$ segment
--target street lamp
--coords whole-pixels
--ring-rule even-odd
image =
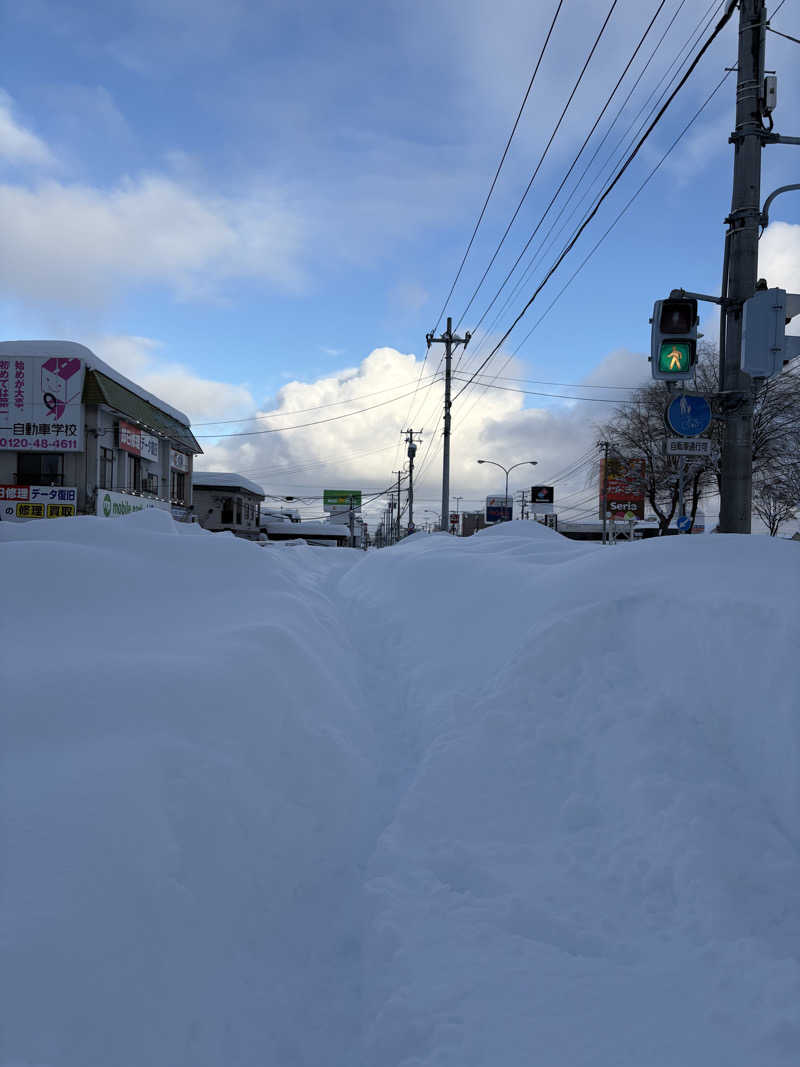
[[[508,481],[510,472],[520,466],[529,464],[532,465],[537,465],[538,461],[522,461],[507,468],[503,465],[494,461],[481,459],[477,460],[477,464],[488,464],[497,466],[505,472],[505,484],[504,507],[507,508],[508,504]],[[513,503],[512,505],[512,517],[513,515]]]

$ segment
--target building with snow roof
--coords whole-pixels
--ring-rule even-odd
[[[170,511],[176,519],[188,519],[192,506],[191,476],[194,456],[203,452],[192,433],[188,416],[116,372],[84,345],[68,341],[28,340],[0,342],[0,519],[32,519],[84,514],[112,517],[152,507]]]
[[[265,497],[264,491],[260,486],[239,474],[228,472],[195,471],[192,476],[192,488],[194,504],[194,514],[200,525],[213,532],[230,531],[237,536],[257,541],[261,535],[260,524],[260,506]]]

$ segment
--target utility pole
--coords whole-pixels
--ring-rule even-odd
[[[401,540],[400,526],[401,512],[401,482],[402,470],[400,470],[391,472],[397,475],[397,507],[396,514],[395,535],[396,543]]]
[[[768,135],[762,123],[762,94],[764,90],[766,11],[764,0],[740,0],[739,37],[737,72],[736,125],[730,140],[734,145],[733,188],[730,214],[726,220],[730,229],[726,232],[722,290],[720,373],[720,392],[740,395],[738,406],[727,414],[722,449],[720,491],[720,532],[750,534],[751,528],[752,480],[753,394],[752,378],[740,370],[743,302],[755,294],[757,280],[762,146]]]
[[[405,441],[408,445],[409,473],[408,496],[408,529],[409,533],[413,533],[415,529],[413,519],[413,483],[414,461],[417,449],[417,445],[414,440],[415,433],[420,438],[423,431],[416,431],[412,429],[402,430],[401,433],[406,435]]]
[[[609,444],[606,440],[606,442],[599,442],[599,447],[604,448],[602,489],[601,499],[602,521],[602,543],[607,544],[607,516],[608,508],[607,504],[608,490],[608,466]]]
[[[462,339],[452,334],[452,318],[448,316],[446,332],[437,339],[432,333],[426,334],[426,341],[429,349],[432,343],[443,343],[445,347],[445,375],[443,468],[442,485],[442,502],[439,528],[445,533],[448,528],[450,453],[451,414],[451,375],[452,351],[461,343],[466,348],[471,336],[468,331]]]
[[[354,496],[349,496],[349,521],[350,543],[350,547],[355,547],[355,526],[354,503]]]

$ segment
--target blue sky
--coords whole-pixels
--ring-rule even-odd
[[[411,381],[470,235],[556,5],[554,1],[348,3],[151,0],[128,6],[32,0],[5,4],[0,139],[4,228],[3,306],[7,337],[62,336],[90,343],[127,373],[170,386],[170,400],[201,421],[285,406],[286,383],[306,383],[296,408]],[[645,373],[651,303],[674,286],[717,291],[724,220],[730,201],[734,80],[732,76],[504,373],[534,379],[635,384]],[[609,7],[594,0],[566,0],[492,201],[448,310],[458,318],[500,237]],[[620,0],[549,156],[462,330],[474,325],[534,226],[658,4]],[[533,323],[735,59],[736,18],[721,35],[583,239],[528,315]],[[691,35],[708,5],[668,0],[619,95],[623,97],[670,18],[676,19],[598,159],[602,159]],[[575,446],[575,425],[591,421],[562,401],[497,394],[517,406],[488,411],[473,427],[472,447],[511,448],[495,424],[531,410],[519,434],[543,414],[564,424],[547,445],[551,468]],[[308,430],[303,441],[261,441],[257,458],[221,441],[213,462],[273,471],[290,457],[318,460],[330,446]],[[769,34],[767,66],[779,71],[778,129],[787,133],[800,108],[796,45]],[[799,267],[800,202],[789,195],[776,203],[769,256],[788,276]],[[353,450],[395,439],[403,416],[390,405],[345,434],[345,420],[333,427]],[[766,149],[763,190],[796,179],[795,148]],[[553,245],[495,326],[502,333],[555,253]],[[796,34],[796,0],[787,0],[774,25]],[[362,363],[376,348],[400,354],[365,368]],[[511,350],[530,327],[523,322],[510,340]],[[361,480],[381,476],[377,461]],[[599,130],[617,114],[614,103]]]

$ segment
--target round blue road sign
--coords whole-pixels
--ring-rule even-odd
[[[685,515],[679,517],[677,520],[677,529],[682,532],[687,532],[691,529],[692,523],[691,517]]]
[[[681,436],[692,437],[702,434],[710,426],[712,415],[711,407],[707,399],[703,396],[691,394],[680,394],[672,399],[666,408],[666,419],[668,424],[675,433]]]

